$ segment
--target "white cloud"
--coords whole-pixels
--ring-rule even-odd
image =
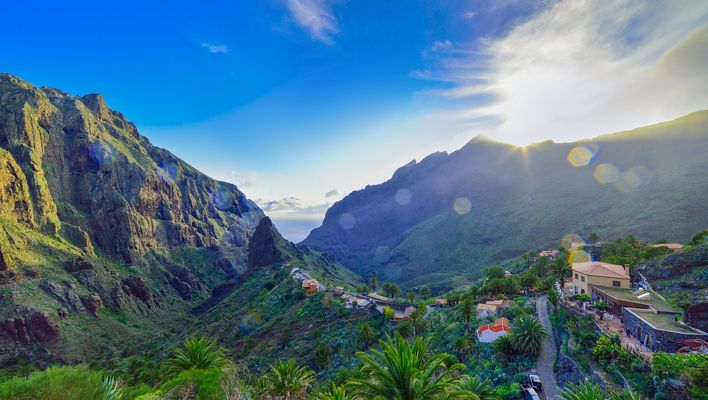
[[[228,54],[229,50],[228,46],[224,44],[214,44],[206,42],[201,42],[200,46],[207,49],[210,53],[217,54],[221,53],[222,54]]]
[[[437,40],[439,41],[435,41],[431,47],[431,49],[433,52],[446,50],[451,49],[453,45],[451,41],[447,40],[441,40],[443,41]]]
[[[448,89],[428,92],[452,101],[452,105],[446,104],[446,111],[437,113],[436,117],[452,125],[487,117],[494,123],[486,127],[499,140],[523,144],[549,139],[568,141],[671,119],[708,106],[708,80],[705,72],[708,68],[708,2],[697,0],[682,2],[680,7],[657,2],[627,0],[610,2],[585,0],[581,1],[559,1],[515,27],[504,37],[479,41],[462,53],[437,60],[439,71],[429,72],[426,77],[442,75],[447,80],[455,83]]]
[[[339,32],[336,19],[332,13],[331,6],[328,1],[322,0],[286,0],[286,6],[292,17],[296,23],[310,34],[312,38],[326,44],[334,44],[332,36]]]

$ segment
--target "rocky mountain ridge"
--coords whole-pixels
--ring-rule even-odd
[[[704,200],[708,195],[708,183],[705,172],[708,168],[708,111],[701,111],[669,122],[573,143],[545,142],[521,148],[480,138],[471,141],[458,151],[434,153],[419,162],[414,161],[398,169],[388,181],[353,192],[330,208],[321,227],[314,229],[302,243],[330,254],[359,274],[369,274],[411,285],[442,284],[458,274],[473,277],[486,265],[515,257],[531,248],[559,247],[561,238],[568,234],[581,235],[593,232],[609,238],[633,234],[642,239],[651,240],[664,237],[674,241],[684,241],[708,224],[708,209]]]

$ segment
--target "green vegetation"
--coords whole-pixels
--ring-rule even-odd
[[[522,353],[537,354],[540,352],[544,340],[548,337],[548,333],[544,326],[535,318],[525,315],[521,315],[512,323],[509,335],[513,349]]]

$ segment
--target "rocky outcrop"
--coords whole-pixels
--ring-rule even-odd
[[[51,281],[45,280],[38,284],[40,288],[49,295],[61,305],[66,308],[71,310],[74,312],[79,312],[84,310],[82,302],[77,294],[71,288],[63,287]]]
[[[264,217],[258,224],[250,241],[248,251],[248,264],[249,268],[265,266],[284,262],[298,253],[297,248],[291,243],[285,240],[275,228],[272,223],[269,217]]]
[[[100,312],[103,307],[103,303],[99,295],[93,294],[89,295],[84,295],[80,296],[81,302],[88,311],[95,316],[98,316]]]
[[[122,288],[124,292],[140,300],[144,303],[149,307],[151,306],[152,296],[145,282],[142,278],[133,276],[126,278],[122,279]]]
[[[82,257],[77,257],[74,261],[66,265],[65,268],[67,272],[73,273],[95,269],[93,265]]]
[[[172,263],[165,272],[166,278],[168,282],[184,300],[191,300],[194,292],[205,291],[205,287],[199,281],[187,268]]]
[[[110,109],[102,96],[95,94],[78,97],[54,89],[37,88],[9,74],[0,74],[0,215],[51,234],[59,233],[90,256],[94,246],[128,263],[136,262],[151,249],[170,249],[185,246],[201,247],[217,245],[242,249],[256,224],[263,215],[262,211],[233,185],[208,178],[167,151],[155,147],[120,113]]]
[[[8,338],[14,342],[22,346],[29,346],[34,344],[45,345],[56,343],[59,338],[60,334],[59,328],[55,326],[51,323],[47,314],[36,310],[28,310],[21,316],[6,319],[2,324],[3,331]]]

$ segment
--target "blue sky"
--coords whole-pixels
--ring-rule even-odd
[[[656,122],[708,107],[706,70],[708,5],[700,1],[684,1],[679,8],[668,3],[622,0],[610,3],[590,1],[481,1],[268,0],[264,1],[160,2],[4,2],[3,39],[0,43],[0,68],[35,84],[60,88],[74,94],[102,92],[112,108],[122,111],[153,143],[168,149],[211,176],[235,183],[266,208],[289,239],[298,240],[320,221],[327,206],[351,191],[387,179],[396,167],[437,150],[454,150],[481,132],[518,145],[549,139],[567,141]]]

